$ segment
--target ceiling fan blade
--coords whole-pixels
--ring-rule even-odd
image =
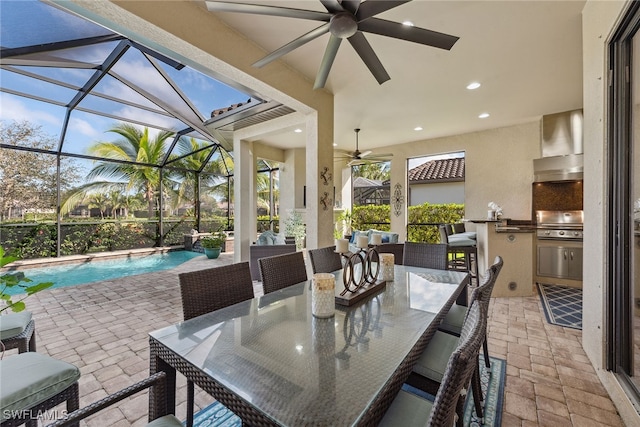
[[[450,50],[457,41],[459,37],[417,27],[413,27],[390,21],[374,18],[358,22],[358,29],[361,31],[395,38],[443,49]]]
[[[212,1],[210,0],[205,2],[208,10],[212,12],[229,12],[255,14],[304,19],[329,22],[331,14],[324,12],[273,6],[254,4],[219,1]]]
[[[272,52],[258,61],[251,65],[254,67],[260,68],[303,45],[329,32],[329,24],[327,23],[305,34],[283,46]]]
[[[342,0],[341,5],[344,9],[350,12],[355,15],[358,11],[361,4],[361,0]]]
[[[362,33],[358,31],[352,36],[348,38],[349,42],[378,82],[380,84],[390,80],[390,77],[372,48]]]
[[[320,1],[330,14],[331,13],[337,13],[342,12],[345,10],[341,4],[338,0],[320,0]]]
[[[313,89],[318,89],[324,87],[330,70],[332,66],[342,39],[341,39],[332,35],[331,36],[328,43],[319,69],[316,78]]]
[[[364,20],[386,11],[406,3],[410,2],[412,0],[393,0],[389,1],[381,0],[375,1],[366,1],[357,9],[356,17],[358,21]],[[344,6],[345,1],[343,1]]]
[[[370,155],[373,152],[370,150],[366,151],[365,151],[359,154],[361,155],[359,156],[361,159],[366,157]]]

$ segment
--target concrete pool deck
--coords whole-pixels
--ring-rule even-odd
[[[170,270],[70,287],[47,290],[26,299],[27,309],[33,312],[36,323],[37,351],[74,364],[80,368],[80,403],[82,407],[147,377],[149,372],[148,332],[182,321],[182,313],[178,273],[233,263],[233,253],[223,253],[216,261],[198,257]],[[492,298],[489,314],[489,350],[491,355],[507,360],[507,375],[502,426],[600,426],[604,425],[619,426],[623,424],[581,346],[581,331],[550,325],[545,320],[538,295],[531,297]],[[148,393],[142,393],[92,417],[83,425],[100,427],[109,426],[121,427],[147,425]],[[184,420],[186,412],[186,380],[179,374],[177,378],[176,415]],[[213,398],[196,388],[196,405],[201,408],[212,402]],[[263,294],[258,283],[254,288],[256,295]],[[9,350],[4,357],[17,351]]]

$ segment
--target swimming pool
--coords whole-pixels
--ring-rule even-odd
[[[25,276],[33,281],[27,285],[32,285],[43,282],[55,282],[51,289],[82,284],[159,271],[170,269],[198,256],[203,256],[199,253],[188,251],[172,251],[159,254],[142,255],[106,260],[93,260],[89,262],[74,264],[68,264],[49,267],[24,269]],[[6,289],[8,294],[16,294],[23,293],[21,288]]]

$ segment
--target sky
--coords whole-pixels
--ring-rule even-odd
[[[112,76],[105,76],[93,90],[112,97],[124,99],[147,108],[143,109],[89,95],[84,98],[79,107],[167,128],[184,129],[186,125],[171,117],[161,114],[162,108],[132,90],[119,80],[126,80],[157,97],[190,118],[199,122],[208,119],[212,110],[247,101],[249,96],[188,67],[178,70],[160,61],[156,61],[167,76],[176,82],[198,112],[194,113],[191,109],[171,87],[145,56],[135,49],[129,49],[111,70]],[[68,38],[88,36],[109,33],[105,29],[74,16],[41,2],[27,1],[4,1],[0,2],[0,35],[4,47],[13,48]],[[65,105],[76,95],[77,91],[1,69],[0,71],[0,121],[28,121],[40,125],[46,133],[59,140],[66,111],[64,107],[12,94],[15,91],[49,99]],[[84,85],[94,73],[94,69],[81,69],[88,63],[94,66],[103,62],[118,43],[114,41],[92,46],[56,52],[56,59],[72,64],[70,68],[15,66],[23,71],[64,82],[77,87]],[[119,122],[116,118],[75,110],[71,114],[62,152],[86,154],[86,148],[97,141],[113,140],[117,135],[106,132]]]

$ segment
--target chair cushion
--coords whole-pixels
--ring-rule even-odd
[[[401,390],[398,394],[385,414],[379,425],[385,427],[410,426],[425,426],[432,410],[433,403],[417,395],[404,390]]]
[[[463,323],[467,312],[468,307],[462,305],[454,304],[449,311],[440,325],[439,328],[442,331],[457,335],[459,336],[461,332]]]
[[[459,237],[455,235],[452,235],[448,236],[448,242],[449,246],[476,246],[477,242],[474,240],[463,236]]]
[[[4,420],[12,411],[18,411],[31,408],[58,394],[80,379],[80,371],[76,366],[60,360],[55,359],[45,355],[33,352],[27,352],[7,357],[0,361],[0,406],[0,416]]]
[[[466,232],[456,233],[449,237],[458,238],[465,238],[473,240],[477,240],[477,232],[473,232],[469,231],[470,232]]]
[[[453,335],[441,331],[437,331],[416,363],[413,370],[416,373],[426,378],[439,382],[441,382],[449,359],[451,355],[458,345],[459,338]]]
[[[156,419],[149,423],[146,427],[184,427],[180,420],[175,417],[175,416],[171,414]]]
[[[268,230],[264,232],[258,237],[256,244],[259,245],[272,245],[274,244],[275,236],[273,232],[269,230]]]
[[[12,313],[0,316],[0,340],[11,338],[23,332],[32,318],[32,313],[27,311],[23,311],[18,313]]]

